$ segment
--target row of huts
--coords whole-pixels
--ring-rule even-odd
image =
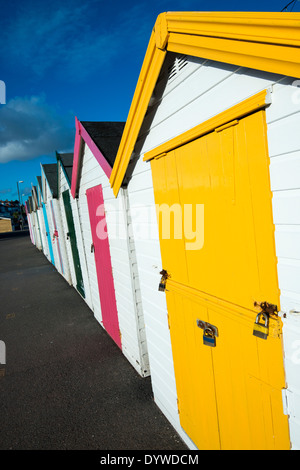
[[[174,13],[159,14],[151,36],[126,122],[82,122],[76,119],[74,153],[56,153],[57,163],[41,165],[41,173],[26,204],[32,241],[87,303],[94,315],[141,377],[151,375],[154,400],[190,449],[300,449],[300,443],[300,174],[300,98],[300,13]]]

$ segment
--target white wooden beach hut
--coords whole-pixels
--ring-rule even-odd
[[[43,196],[45,207],[44,216],[46,216],[49,229],[49,233],[51,238],[51,244],[53,252],[53,263],[60,274],[65,278],[69,284],[71,280],[70,271],[66,248],[59,204],[57,199],[58,195],[58,174],[57,163],[52,164],[45,164],[41,165],[42,171],[42,180]]]
[[[298,369],[298,345],[300,341],[300,195],[299,177],[300,163],[300,102],[299,98],[300,52],[299,13],[164,13],[159,16],[153,30],[110,179],[115,196],[126,186],[133,219],[133,231],[145,321],[152,383],[155,401],[191,449],[300,449],[300,385]],[[140,236],[139,229],[146,224],[152,231]],[[259,338],[257,324],[263,317],[264,323]],[[172,222],[166,225],[170,233],[163,231],[168,218]],[[142,206],[140,213],[132,210]]]
[[[50,258],[49,245],[49,240],[50,236],[47,231],[46,228],[43,209],[43,204],[42,185],[41,176],[37,176],[37,183],[36,187],[37,201],[38,208],[37,209],[37,214],[42,242],[42,250],[44,254],[48,259]]]
[[[131,233],[131,223],[126,189],[121,190],[116,200],[109,184],[109,179],[124,127],[124,122],[81,122],[76,119],[76,131],[74,151],[74,159],[71,190],[74,201],[77,201],[85,255],[87,265],[93,309],[95,317],[113,339],[136,370],[143,376],[149,375],[149,367],[138,275],[135,256],[135,249]]]
[[[92,302],[90,293],[88,272],[87,270],[84,251],[80,224],[77,203],[71,196],[70,189],[71,185],[73,162],[73,153],[60,153],[56,152],[58,177],[58,202],[61,215],[63,235],[65,241],[68,260],[70,271],[70,279],[73,286],[84,299],[92,310]]]
[[[30,200],[31,196],[30,195],[25,203],[25,210],[27,218],[28,225],[29,229],[30,237],[32,244],[35,244],[35,236],[34,231],[33,224],[31,216],[31,207]]]
[[[31,195],[29,198],[30,210],[30,217],[32,225],[34,236],[33,238],[35,246],[41,251],[42,251],[42,243],[41,236],[38,219],[37,216],[37,205],[34,191],[32,188]]]
[[[44,252],[44,236],[43,231],[42,222],[40,218],[40,207],[38,195],[38,191],[37,186],[32,184],[32,191],[31,189],[32,196],[33,212],[33,216],[35,220],[35,225],[37,234],[36,241],[36,245],[39,250]]]

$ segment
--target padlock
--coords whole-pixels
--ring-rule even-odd
[[[262,339],[267,339],[268,335],[269,325],[269,317],[267,313],[263,311],[257,314],[253,330],[253,335]],[[261,316],[263,316],[264,320],[264,324],[259,322]]]
[[[203,344],[208,346],[215,347],[216,345],[216,338],[213,329],[209,327],[207,327],[204,329],[203,336]]]

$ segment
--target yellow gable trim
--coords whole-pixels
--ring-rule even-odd
[[[182,13],[172,12],[159,15],[152,33],[134,95],[115,162],[110,179],[110,183],[116,196],[121,186],[153,91],[167,51],[199,57],[290,76],[300,79],[300,13],[268,13],[228,12],[224,13],[214,12],[200,12]]]
[[[156,47],[155,38],[155,34],[152,33],[134,95],[119,147],[118,151],[112,171],[110,179],[110,183],[116,197],[120,188],[132,153],[134,149],[135,144],[142,123],[159,74],[165,57],[166,51],[161,50]]]

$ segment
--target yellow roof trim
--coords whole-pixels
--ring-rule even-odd
[[[290,76],[300,79],[300,13],[263,13],[241,12],[171,12],[159,14],[155,24],[146,53],[115,162],[110,179],[110,183],[116,196],[121,186],[129,162],[153,91],[167,51],[199,57]]]
[[[144,60],[134,95],[117,154],[110,178],[110,183],[116,197],[121,186],[131,155],[134,149],[135,144],[142,123],[159,74],[165,57],[166,52],[156,47],[156,39],[154,31],[151,36]]]

